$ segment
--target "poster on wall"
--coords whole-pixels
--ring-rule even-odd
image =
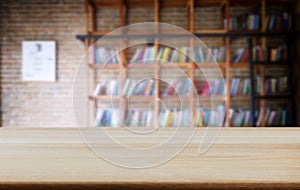
[[[55,55],[56,55],[55,41],[23,41],[22,44],[22,77],[23,81],[55,81],[56,75],[55,76],[56,66],[56,59]]]

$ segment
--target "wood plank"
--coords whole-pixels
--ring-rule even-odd
[[[118,63],[114,64],[100,64],[90,63],[88,64],[89,68],[94,69],[119,69],[121,64],[116,64]]]
[[[222,6],[224,4],[224,0],[208,0],[210,1],[204,0],[195,0],[195,6],[197,7],[201,7],[216,6]]]
[[[85,34],[89,34],[89,13],[88,15],[89,11],[89,4],[88,0],[85,0],[84,4],[85,10],[84,8],[85,12],[84,10],[85,25]]]
[[[215,29],[217,30],[195,30],[195,34],[225,34],[226,32],[226,30],[224,29],[219,29],[221,30]],[[223,21],[222,24],[223,26]]]
[[[159,17],[160,13],[159,15],[160,7],[159,0],[155,0],[154,3],[154,22],[158,22],[157,23],[159,22]],[[159,30],[157,25],[156,26],[155,31],[157,34]]]
[[[207,183],[212,184],[251,184],[252,188],[264,184],[299,185],[300,183],[300,128],[223,128],[213,146],[203,155],[198,155],[198,145],[206,128],[198,128],[188,147],[175,158],[160,166],[146,169],[134,170],[114,166],[99,158],[89,149],[81,138],[77,129],[29,128],[0,128],[0,184],[16,184],[20,183],[53,184],[61,183],[77,184],[107,184],[154,183],[162,184],[166,183],[197,184]],[[124,130],[112,128],[108,131],[127,143],[140,144],[151,144],[157,140],[163,139],[174,130],[164,128],[156,139],[137,138],[133,135],[128,135]],[[91,132],[101,129],[90,128]]]
[[[94,32],[96,31],[96,13],[97,9],[91,5],[90,4],[89,8],[91,11],[91,31]]]

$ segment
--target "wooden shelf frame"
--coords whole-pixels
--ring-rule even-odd
[[[205,38],[218,37],[222,38],[226,51],[226,59],[224,63],[219,63],[219,67],[223,69],[227,79],[231,78],[231,68],[250,68],[249,62],[237,63],[230,63],[231,40],[236,37],[253,38],[262,37],[262,46],[266,47],[266,37],[271,36],[285,36],[287,35],[295,37],[299,36],[299,32],[288,30],[276,30],[268,31],[263,26],[260,30],[250,31],[252,30],[238,31],[228,30],[230,14],[230,7],[242,5],[249,6],[256,4],[261,4],[261,24],[265,27],[266,9],[266,4],[271,0],[255,0],[248,4],[240,0],[213,0],[209,1],[203,0],[180,0],[176,1],[170,0],[146,0],[142,2],[137,0],[85,0],[85,35],[76,35],[76,38],[84,42],[86,51],[98,39],[102,37],[110,31],[96,31],[96,17],[97,9],[106,8],[114,8],[119,10],[119,26],[126,26],[127,12],[129,8],[146,7],[152,7],[154,10],[154,21],[159,22],[160,9],[163,7],[188,7],[188,30],[196,36],[200,38]],[[212,68],[216,66],[208,63],[195,63],[191,62],[187,63],[161,64],[157,61],[153,64],[143,64],[129,65],[125,57],[126,50],[120,52],[121,63],[117,64],[105,65],[104,68],[108,69],[119,69],[120,72],[127,68],[153,68],[154,72],[155,78],[159,79],[161,69],[165,69],[175,67],[186,68],[188,76],[194,81],[195,79],[195,69],[202,68]],[[227,18],[226,29],[215,30],[197,29],[195,31],[194,25],[195,15],[194,17],[195,7],[206,7],[208,6],[219,6],[222,10],[222,21]],[[186,34],[175,33],[171,31],[162,31],[157,27],[152,31],[129,32],[125,34],[118,34],[110,36],[112,38],[131,39],[129,38],[145,38],[150,37],[154,39],[155,43],[155,54],[157,55],[159,48],[159,42],[160,38],[186,38]],[[233,96],[230,94],[231,85],[230,80],[226,80],[226,84],[227,90],[225,95],[221,99],[225,101],[226,113],[225,124],[226,128],[230,126],[229,112],[231,107],[231,99],[236,97],[241,98],[246,98],[250,95]],[[98,65],[86,62],[91,70],[86,73],[90,77],[87,81],[88,88],[95,89],[96,73],[97,69],[103,68],[101,64]],[[278,63],[272,62],[260,62],[252,66],[254,70],[259,67],[263,81],[265,80],[265,67],[270,67]],[[159,94],[159,80],[155,80],[155,92],[153,98],[157,100],[167,98]],[[155,104],[154,125],[156,125],[160,109],[160,105],[157,101]],[[127,99],[122,96],[115,96],[114,99],[120,99],[120,110],[125,108]],[[89,99],[95,102],[99,100],[112,98],[109,96],[101,96],[93,97],[88,94]],[[265,116],[266,106],[265,99],[261,98],[261,102],[263,109],[263,119]],[[95,118],[95,110],[90,110],[91,104],[87,103],[90,117]],[[193,93],[190,93],[190,108],[194,109],[194,98]],[[295,4],[296,0],[288,0],[285,2],[279,1],[273,1],[279,3]],[[119,87],[121,90],[127,77],[126,72]],[[262,84],[262,96],[266,96],[265,94],[264,81]],[[191,115],[191,127],[195,116]],[[190,46],[193,47],[193,39],[190,39]],[[281,66],[285,64],[277,64]],[[266,126],[263,122],[262,126]]]

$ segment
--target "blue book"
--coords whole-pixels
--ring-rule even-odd
[[[224,90],[225,84],[225,80],[221,79],[219,82],[219,87],[218,88],[217,95],[224,95],[225,89]]]
[[[105,120],[104,126],[110,126],[111,124],[111,110],[107,110],[105,117],[106,115]]]
[[[200,55],[198,50],[196,49],[198,48],[194,48],[194,57],[193,57],[195,62],[198,62],[196,63],[200,62]]]

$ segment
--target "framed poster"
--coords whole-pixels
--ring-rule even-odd
[[[23,41],[22,44],[22,77],[23,81],[55,81],[56,75],[56,54],[55,41]]]

